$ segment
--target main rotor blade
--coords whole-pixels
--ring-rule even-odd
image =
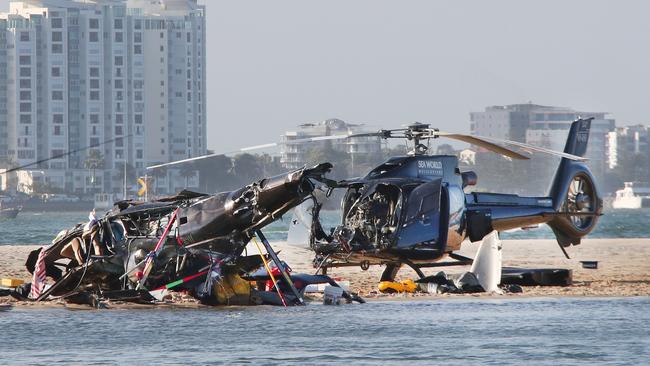
[[[442,137],[446,137],[470,143],[490,149],[487,144],[490,146],[494,146],[501,150],[504,150],[524,157],[524,159],[529,159],[529,157],[518,153],[497,144],[511,145],[519,148],[536,152],[539,152],[572,160],[579,161],[587,161],[588,159],[583,157],[528,144],[515,141],[499,139],[490,137],[458,134],[437,131],[432,132]],[[493,150],[501,154],[503,153],[501,151]],[[478,142],[470,142],[470,140],[476,141]],[[504,154],[502,154],[508,156],[510,155]]]
[[[537,146],[519,142],[507,140],[503,140],[490,138],[484,138],[498,143],[502,143],[519,147],[523,149],[527,149],[551,155],[569,159],[569,160],[580,161],[584,162],[589,160],[588,158],[575,155],[558,151],[545,148]]]
[[[81,148],[60,154],[56,154],[44,159],[39,160],[32,163],[26,164],[19,167],[14,168],[6,170],[5,173],[9,173],[15,171],[21,170],[25,168],[37,165],[51,160],[58,159],[83,151],[90,149],[99,147],[119,139],[132,137],[134,135],[126,135],[128,136],[118,137],[104,141],[98,144],[86,146]]]
[[[486,149],[511,158],[521,160],[525,160],[529,159],[529,157],[491,142],[487,141],[481,137],[474,136],[470,135],[461,134],[449,133],[438,131],[432,132],[436,135],[469,143]]]
[[[209,154],[201,156],[179,160],[171,162],[154,165],[146,168],[148,170],[191,162],[221,155],[227,155],[275,147],[282,145],[288,145],[309,142],[344,139],[351,137],[356,137],[353,135],[332,135],[328,136],[322,136],[284,141],[264,144],[247,147],[227,152]]]

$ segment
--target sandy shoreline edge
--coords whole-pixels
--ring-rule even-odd
[[[503,240],[503,254],[504,266],[511,266],[531,268],[567,268],[573,270],[574,285],[566,287],[525,287],[523,294],[497,295],[493,294],[435,295],[422,294],[408,295],[379,296],[375,295],[377,283],[383,267],[375,266],[366,271],[353,267],[331,269],[329,274],[333,277],[349,280],[351,284],[351,290],[358,292],[369,300],[392,301],[457,299],[462,298],[497,299],[540,297],[556,298],[561,297],[615,297],[650,296],[650,237],[637,239],[585,239],[581,245],[569,248],[570,260],[565,258],[554,240]],[[0,245],[0,278],[17,278],[30,281],[30,276],[23,266],[29,252],[41,246],[35,245]],[[314,273],[314,269],[311,262],[313,256],[310,251],[280,242],[271,243],[276,250],[281,250],[281,258],[291,266],[294,272]],[[7,303],[20,307],[37,308],[62,307],[65,305],[54,303],[40,304],[17,302],[8,297],[0,298],[0,304]],[[460,253],[472,257],[477,249],[477,244],[464,243]],[[426,274],[432,274],[440,270],[452,273],[468,270],[462,267],[440,268],[424,270]],[[580,260],[594,260],[600,262],[597,270],[581,268]],[[202,306],[190,303],[162,305],[166,307],[197,309]],[[412,270],[405,268],[397,276],[402,279],[417,277]],[[116,305],[111,308],[144,308],[138,305]]]

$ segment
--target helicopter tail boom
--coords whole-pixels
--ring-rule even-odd
[[[594,178],[590,170],[584,162],[562,158],[550,188],[548,196],[552,198],[554,211],[561,214],[555,216],[548,224],[553,230],[559,243],[562,247],[579,244],[581,238],[589,233],[594,227],[598,218],[602,213],[602,200],[598,194]],[[592,118],[580,119],[572,123],[563,152],[579,156],[585,156],[589,138],[589,134]]]

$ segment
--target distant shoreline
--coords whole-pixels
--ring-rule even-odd
[[[8,207],[13,207],[22,206],[22,212],[79,212],[92,210],[94,206],[94,201],[62,202],[47,202],[47,203],[34,200],[28,200],[21,202],[13,202],[5,204]]]

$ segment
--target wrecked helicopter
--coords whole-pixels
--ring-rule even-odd
[[[408,155],[392,157],[372,170],[364,177],[333,182],[320,176],[312,181],[330,194],[335,189],[346,190],[341,203],[341,221],[339,225],[328,230],[323,227],[319,215],[322,205],[315,194],[306,194],[300,206],[292,199],[292,206],[296,206],[292,223],[303,223],[308,233],[303,242],[315,253],[314,267],[326,274],[329,267],[358,266],[365,270],[371,265],[385,265],[381,281],[392,281],[403,264],[411,267],[421,278],[425,276],[420,268],[456,265],[471,265],[474,259],[457,254],[463,241],[479,242],[491,234],[513,229],[546,223],[553,230],[560,248],[567,257],[566,247],[578,244],[595,226],[603,206],[592,174],[586,164],[586,154],[592,118],[575,120],[571,125],[563,153],[518,142],[485,137],[444,132],[425,124],[415,123],[404,128],[359,134],[337,135],[294,140],[288,143],[369,137],[405,139],[413,147]],[[526,160],[531,152],[548,154],[562,158],[547,195],[542,197],[526,197],[512,194],[473,192],[468,191],[477,181],[477,175],[471,171],[460,172],[457,156],[451,155],[428,155],[428,146],[423,143],[436,138],[448,138],[465,142],[513,159]],[[153,169],[163,166],[180,164],[204,158],[197,157],[151,167]],[[239,150],[244,151],[275,146],[282,143],[272,143]]]

